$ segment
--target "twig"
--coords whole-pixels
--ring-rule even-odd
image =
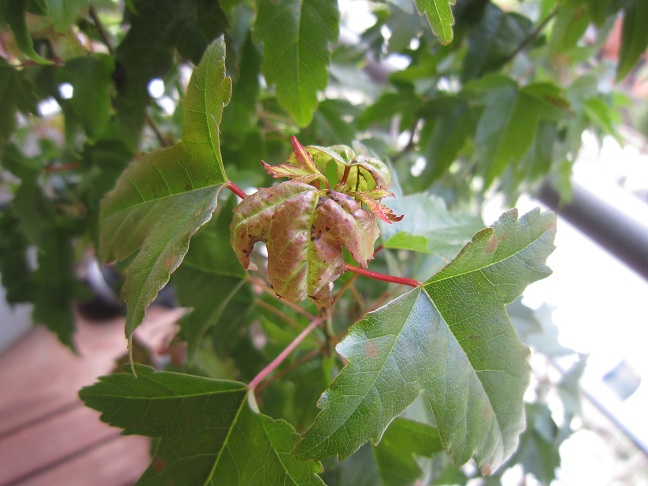
[[[80,167],[80,163],[76,162],[71,162],[73,163],[69,163],[56,166],[45,167],[44,170],[45,173],[51,173],[64,171],[76,169]]]
[[[262,381],[278,367],[302,341],[318,326],[324,321],[324,317],[321,316],[314,319],[277,357],[257,374],[249,383],[248,388],[253,391],[260,382]]]
[[[358,267],[353,266],[349,264],[345,264],[347,270],[378,280],[394,283],[405,285],[413,287],[418,287],[422,285],[422,283],[416,280],[408,278],[388,275],[375,272]]]
[[[256,299],[256,305],[263,308],[279,317],[289,325],[295,329],[299,331],[303,330],[303,326],[300,326],[298,322],[280,310],[273,306],[267,303],[260,299]]]
[[[280,297],[275,293],[273,289],[268,286],[263,280],[252,276],[248,276],[248,281],[255,285],[259,286],[263,291],[276,298]],[[281,302],[292,309],[311,320],[316,318],[316,316],[310,313],[301,307],[293,303],[283,299],[281,299]]]
[[[108,36],[106,31],[101,22],[93,5],[90,5],[89,10],[89,14],[93,21],[102,40],[102,41],[112,56],[115,56],[115,50]]]
[[[358,274],[354,274],[340,289],[333,298],[332,305],[331,307],[335,306],[335,305],[347,290],[353,285],[355,281],[358,277]]]
[[[162,133],[156,123],[151,116],[147,112],[146,117],[146,122],[153,131],[160,144],[164,147],[169,147],[172,145]]]
[[[256,388],[256,392],[260,392],[268,386],[277,380],[283,377],[289,373],[303,364],[307,362],[321,354],[321,349],[318,348],[311,351],[284,369],[274,374],[271,378],[264,382]]]

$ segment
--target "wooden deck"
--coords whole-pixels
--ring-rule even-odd
[[[120,318],[95,324],[79,317],[76,341],[80,355],[76,355],[59,344],[55,337],[44,328],[36,327],[0,357],[0,486],[27,485],[67,486],[102,485],[118,486],[133,484],[149,463],[149,439],[137,436],[122,436],[119,429],[108,426],[99,421],[99,414],[83,405],[77,394],[82,386],[93,384],[98,376],[108,373],[114,368],[114,360],[125,353],[124,320]],[[158,319],[166,312],[152,308],[146,321]],[[162,316],[161,321],[170,321]]]

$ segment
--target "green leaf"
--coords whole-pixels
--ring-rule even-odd
[[[554,86],[541,83],[529,85],[521,88],[512,79],[499,75],[490,75],[466,85],[465,92],[470,97],[474,97],[485,105],[483,113],[479,121],[475,138],[475,148],[473,159],[482,166],[486,188],[503,172],[508,163],[519,163],[532,145],[537,133],[539,122],[543,120],[560,119],[566,115],[560,108],[564,102],[557,97],[557,92]]]
[[[446,45],[450,43],[453,38],[452,26],[454,25],[454,19],[452,14],[451,5],[455,5],[455,0],[414,0],[417,9],[420,15],[425,15],[432,29],[432,31],[437,37],[442,45]]]
[[[402,221],[388,225],[381,225],[384,248],[402,249],[436,254],[448,259],[453,258],[464,245],[469,241],[473,234],[484,226],[481,218],[465,212],[449,212],[443,200],[437,197],[422,193],[397,198],[389,203],[390,207],[396,212],[406,215]]]
[[[85,9],[89,4],[91,0],[47,0],[48,10],[48,14],[51,19],[56,30],[60,32],[64,32],[68,30],[71,24],[75,22],[79,15],[81,10]]]
[[[516,209],[503,215],[493,226],[477,233],[452,262],[421,286],[405,294],[356,323],[336,349],[349,362],[317,404],[322,410],[313,425],[304,433],[294,452],[301,458],[320,458],[335,454],[341,458],[347,457],[366,441],[378,442],[387,426],[421,394],[428,400],[433,411],[443,446],[457,464],[463,464],[473,456],[484,474],[494,470],[514,452],[525,425],[523,395],[529,383],[530,371],[526,359],[529,350],[518,339],[503,306],[516,298],[528,284],[551,274],[544,262],[554,247],[555,215],[535,210],[518,220]]]
[[[475,112],[471,109],[466,101],[457,97],[446,96],[435,100],[427,104],[420,112],[425,121],[421,134],[421,144],[426,157],[426,166],[420,176],[428,183],[442,176],[457,158],[460,151],[464,146],[469,136],[474,133],[476,122]]]
[[[146,118],[146,108],[149,102],[148,85],[152,79],[164,77],[172,65],[175,47],[185,57],[197,64],[210,42],[223,33],[228,25],[227,19],[217,2],[206,2],[202,0],[189,0],[182,2],[171,0],[137,0],[132,3],[138,14],[131,14],[128,18],[131,24],[127,34],[117,48],[116,53],[117,69],[115,73],[115,83],[117,90],[115,106],[124,137],[135,147]]]
[[[10,27],[14,35],[17,44],[21,51],[33,61],[40,64],[50,64],[52,63],[39,55],[34,49],[33,41],[29,32],[27,24],[26,16],[28,4],[28,0],[0,0],[0,19],[4,19]]]
[[[69,105],[75,116],[90,138],[98,138],[111,116],[111,100],[112,78],[115,66],[114,57],[103,54],[97,54],[73,59],[66,62],[64,67],[59,71],[59,82],[69,82],[73,88],[73,97],[69,100],[61,100],[61,102]]]
[[[535,403],[526,405],[527,429],[520,438],[520,444],[516,453],[511,459],[510,464],[521,464],[525,472],[533,475],[542,484],[550,484],[556,477],[555,471],[560,465],[559,447],[561,442],[558,434],[559,430],[552,418],[550,409],[546,405]]]
[[[30,301],[32,296],[33,288],[30,284],[30,271],[27,256],[28,242],[21,232],[18,218],[8,209],[3,209],[0,213],[0,273],[1,283],[6,292],[5,298],[7,303],[11,305]]]
[[[352,144],[357,128],[355,121],[359,113],[359,109],[347,101],[334,99],[327,99],[320,103],[318,109],[315,113],[310,129],[309,134],[312,133],[311,138],[316,139],[320,145],[332,145],[339,143],[350,145]]]
[[[261,241],[266,243],[268,251],[268,275],[273,288],[278,295],[292,302],[299,302],[307,297],[321,307],[330,307],[332,300],[329,284],[346,271],[342,244],[363,267],[367,267],[367,261],[373,259],[373,246],[379,232],[374,216],[360,208],[357,202],[349,196],[330,190],[318,191],[313,187],[299,182],[289,181],[272,187],[263,189],[247,197],[235,208],[231,231],[231,243],[242,266],[246,269],[256,269],[249,256],[256,242]]]
[[[233,195],[222,209],[217,219],[210,221],[192,239],[191,246],[181,266],[176,272],[173,279],[178,300],[181,306],[193,308],[192,312],[183,318],[180,324],[187,342],[187,352],[189,359],[193,358],[204,335],[211,328],[215,328],[221,342],[233,341],[232,334],[236,332],[252,302],[252,297],[249,289],[245,287],[247,274],[236,261],[236,256],[230,244],[229,229],[232,219],[235,199]]]
[[[12,134],[16,127],[16,112],[19,111],[23,113],[37,113],[37,105],[38,99],[35,86],[25,75],[25,71],[19,71],[9,65],[4,59],[0,57],[0,141],[2,141]]]
[[[255,123],[256,119],[257,100],[260,87],[259,78],[262,55],[252,41],[251,35],[248,35],[242,49],[239,64],[239,76],[234,82],[230,107],[225,111],[222,124],[224,139],[238,148],[244,142],[246,133]]]
[[[135,364],[137,376],[122,373],[101,377],[95,385],[84,388],[78,393],[86,405],[101,412],[101,421],[124,429],[124,434],[137,434],[160,439],[151,463],[137,483],[141,485],[152,484],[274,485],[279,484],[304,485],[323,485],[316,473],[322,469],[317,462],[296,460],[289,454],[298,437],[291,425],[254,412],[248,403],[248,390],[246,384],[230,381],[222,381],[169,372],[156,372],[150,367]]]
[[[420,468],[413,456],[428,457],[443,450],[437,429],[430,425],[401,418],[397,418],[389,426],[378,445],[373,448],[374,457],[384,486],[404,486],[413,484],[421,474]]]
[[[102,202],[101,209],[100,253],[104,261],[124,259],[133,253],[138,252],[128,270],[121,295],[128,305],[126,332],[128,337],[141,322],[147,308],[162,287],[168,282],[170,275],[180,264],[188,249],[189,240],[199,227],[209,221],[217,203],[217,195],[226,179],[221,156],[218,129],[224,107],[229,100],[231,88],[230,79],[225,76],[225,44],[220,38],[210,46],[199,66],[194,70],[185,99],[185,123],[182,130],[182,142],[176,146],[151,152],[123,172],[114,190],[109,193]]]
[[[32,315],[34,323],[45,325],[48,329],[56,335],[61,342],[75,351],[73,338],[75,327],[75,318],[73,303],[80,290],[78,281],[74,272],[75,260],[70,235],[60,228],[55,228],[45,234],[38,249],[38,267],[31,277],[32,293],[32,300],[34,307]]]
[[[525,16],[515,13],[506,13],[496,5],[488,4],[480,23],[471,30],[468,39],[468,52],[464,60],[462,68],[462,77],[464,81],[481,77],[486,73],[499,69],[505,61],[509,60],[509,57],[527,37],[533,29],[533,23]]]
[[[648,2],[641,0],[628,0],[624,9],[623,23],[621,41],[621,46],[619,56],[619,63],[617,69],[617,82],[625,78],[637,63],[641,55],[645,52],[648,47],[648,30],[646,27],[648,24]]]
[[[317,92],[325,89],[328,82],[327,68],[330,56],[330,45],[337,40],[339,25],[339,12],[336,0],[286,0],[278,3],[271,0],[260,0],[255,29],[256,34],[264,46],[262,70],[269,84],[276,86],[277,99],[282,107],[288,112],[298,125],[304,127],[310,123],[317,108]]]

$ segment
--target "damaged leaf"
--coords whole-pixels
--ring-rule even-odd
[[[329,284],[346,271],[342,246],[346,247],[356,261],[365,268],[373,256],[373,245],[379,234],[375,216],[362,209],[352,197],[329,189],[321,190],[300,182],[289,181],[270,188],[262,189],[242,201],[234,210],[234,217],[231,228],[231,242],[240,263],[247,269],[256,269],[249,256],[256,242],[261,241],[266,242],[268,253],[268,275],[273,288],[278,295],[291,302],[299,302],[307,297],[321,307],[330,307],[332,300]]]

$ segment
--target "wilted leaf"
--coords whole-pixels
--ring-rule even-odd
[[[221,158],[218,128],[224,107],[230,97],[230,79],[225,76],[225,44],[221,38],[210,46],[199,66],[194,70],[185,99],[185,121],[182,131],[182,142],[172,147],[151,152],[123,172],[114,190],[102,200],[101,215],[100,252],[104,261],[121,260],[137,251],[137,255],[130,265],[122,291],[122,297],[128,305],[126,332],[129,336],[143,319],[146,309],[169,279],[170,274],[179,266],[188,248],[189,240],[199,227],[208,222],[216,206],[218,193],[226,179]]]
[[[245,269],[257,269],[248,257],[257,241],[266,242],[268,253],[268,271],[270,282],[278,295],[293,303],[304,300],[307,296],[320,307],[328,307],[331,302],[329,284],[346,271],[342,249],[342,244],[362,266],[367,267],[367,261],[373,258],[373,245],[378,236],[379,231],[373,215],[361,209],[352,197],[329,190],[319,191],[309,185],[290,181],[259,191],[243,200],[235,210],[231,233],[231,242],[239,261]]]
[[[452,41],[453,37],[452,27],[454,24],[454,19],[452,14],[451,5],[454,5],[455,0],[414,0],[419,13],[426,16],[434,34],[436,35],[440,43],[446,45]]]
[[[328,82],[327,68],[330,56],[330,45],[338,39],[339,12],[336,0],[288,0],[278,3],[270,0],[259,1],[255,32],[264,47],[262,69],[269,84],[276,86],[277,98],[281,106],[288,112],[298,125],[305,126],[309,124],[317,107],[317,92],[325,89]]]
[[[156,372],[150,367],[135,364],[138,377],[123,373],[102,377],[95,385],[83,388],[79,394],[86,405],[101,412],[101,419],[108,424],[125,429],[124,434],[137,434],[161,439],[151,462],[137,484],[183,484],[264,485],[273,486],[278,484],[323,485],[316,473],[321,470],[319,463],[312,461],[300,461],[291,457],[290,452],[298,437],[290,424],[253,412],[248,403],[248,389],[244,383],[216,380],[169,372]]]
[[[474,456],[484,474],[494,470],[516,450],[519,435],[525,427],[523,395],[529,382],[528,349],[520,343],[503,306],[515,299],[529,283],[549,275],[550,271],[544,262],[554,248],[555,216],[551,213],[532,212],[518,220],[516,210],[504,214],[492,227],[478,232],[454,260],[420,287],[405,294],[356,323],[336,349],[349,362],[317,404],[322,410],[315,422],[305,433],[296,448],[296,455],[303,458],[320,458],[335,454],[341,458],[347,457],[368,440],[378,442],[387,426],[421,394],[427,398],[434,413],[442,444],[457,464],[463,464]]]

